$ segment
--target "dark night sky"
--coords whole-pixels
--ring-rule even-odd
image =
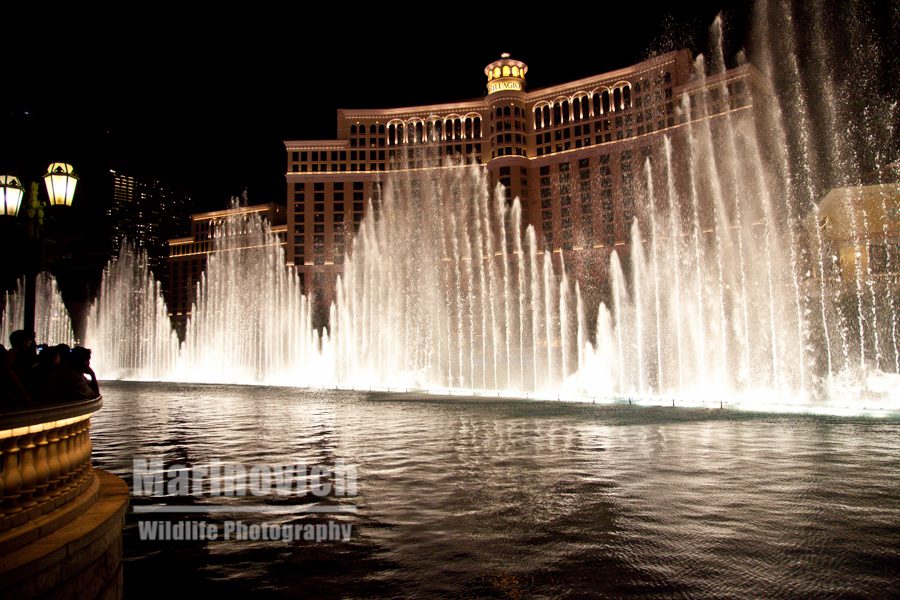
[[[36,179],[51,160],[71,161],[82,176],[81,210],[99,209],[108,194],[97,175],[110,168],[151,175],[182,185],[193,193],[197,210],[219,208],[247,186],[251,202],[283,201],[284,139],[334,138],[337,107],[388,107],[467,99],[484,94],[483,66],[506,51],[529,64],[529,87],[533,89],[626,66],[656,51],[689,46],[695,53],[706,49],[707,29],[718,10],[724,10],[729,28],[730,56],[745,43],[751,3],[729,0],[673,3],[660,7],[647,2],[543,5],[542,12],[519,10],[521,20],[506,21],[502,13],[515,9],[516,4],[502,4],[482,12],[448,9],[443,16],[416,15],[379,6],[370,12],[347,9],[339,14],[302,15],[299,3],[266,13],[242,10],[195,16],[155,8],[146,14],[59,14],[63,25],[54,25],[52,15],[15,15],[12,42],[6,49],[4,93],[0,94],[0,171],[16,173],[23,179]],[[72,82],[64,93],[50,83],[59,76]],[[52,44],[41,40],[46,31],[54,32]]]

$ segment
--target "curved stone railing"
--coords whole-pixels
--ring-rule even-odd
[[[5,412],[0,412],[0,516],[0,534],[61,508],[78,498],[93,487],[96,479],[91,464],[90,416],[102,407],[102,397],[93,399]]]
[[[122,535],[129,494],[128,486],[119,478],[105,471],[93,469],[91,461],[91,415],[102,407],[102,398],[11,411],[0,412],[0,567],[0,600],[62,597],[121,599],[123,590]]]

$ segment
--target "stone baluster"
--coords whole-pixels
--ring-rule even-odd
[[[19,493],[22,487],[22,476],[19,467],[19,459],[20,451],[17,437],[9,437],[3,443],[3,453],[2,476],[4,483],[4,492],[2,506],[5,515],[13,514],[21,511],[22,507],[18,503],[19,497]]]
[[[0,519],[5,515],[4,507],[2,502],[5,488],[4,478],[2,472],[0,472]],[[5,455],[2,444],[0,446],[0,469],[2,469],[4,456]]]
[[[49,471],[47,430],[35,434],[35,450],[36,490],[35,494],[37,501],[42,503],[49,499],[47,492],[49,481]]]
[[[72,464],[71,445],[71,436],[72,426],[65,426],[59,429],[59,453],[60,469],[59,488],[61,493],[68,488],[71,481],[71,468]]]
[[[90,475],[90,454],[91,450],[90,443],[90,421],[86,420],[78,423],[77,448],[77,472],[76,477],[79,484]]]
[[[19,493],[19,502],[23,508],[29,508],[37,504],[35,498],[37,479],[37,473],[35,467],[35,453],[34,434],[27,434],[21,437],[20,448],[20,469],[22,480],[22,487]]]
[[[71,459],[70,470],[70,483],[74,486],[80,482],[81,477],[82,455],[82,441],[80,428],[81,422],[72,426],[72,430],[69,438]]]
[[[59,457],[60,449],[60,428],[56,427],[47,432],[48,446],[48,493],[52,498],[59,495],[59,489],[61,473],[61,466]]]

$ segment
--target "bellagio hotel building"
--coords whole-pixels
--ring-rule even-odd
[[[631,181],[640,174],[645,157],[658,148],[664,133],[682,125],[676,107],[685,92],[692,96],[701,91],[691,77],[692,61],[689,50],[680,50],[611,72],[532,91],[526,91],[527,65],[505,54],[485,67],[486,91],[484,97],[465,101],[387,109],[338,109],[336,140],[284,141],[287,152],[287,261],[298,269],[306,292],[314,292],[325,305],[333,296],[334,281],[342,266],[344,255],[364,215],[370,198],[378,199],[383,181],[391,171],[428,168],[415,150],[429,148],[430,154],[487,168],[492,182],[502,184],[508,197],[520,197],[525,223],[533,225],[544,248],[564,257],[567,266],[601,272],[611,249],[627,244],[636,201]],[[751,66],[744,65],[706,80],[709,113],[743,109],[750,105]]]

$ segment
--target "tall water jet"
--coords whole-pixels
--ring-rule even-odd
[[[210,381],[224,383],[253,383],[323,385],[335,380],[333,363],[325,364],[323,347],[329,344],[313,329],[310,299],[303,295],[296,272],[285,266],[283,251],[269,224],[259,215],[250,213],[226,219],[212,232],[212,248],[205,273],[197,285],[196,298],[173,376],[184,381]]]
[[[478,165],[462,165],[393,176],[385,187],[378,218],[379,228],[367,228],[365,222],[345,262],[334,312],[340,327],[333,332],[337,348],[350,348],[350,340],[360,334],[371,343],[355,349],[358,373],[366,373],[365,384],[378,386],[457,387],[485,389],[510,389],[517,384],[522,391],[549,391],[564,373],[551,348],[560,348],[559,300],[553,299],[560,291],[549,254],[540,256],[532,227],[523,232],[519,229],[521,207],[515,198],[508,211],[487,183],[487,174]],[[360,310],[360,303],[346,300],[380,294],[382,290],[406,291],[371,311]],[[513,365],[526,363],[525,356],[535,365],[534,377],[515,382]],[[396,355],[385,351],[399,340],[414,352]],[[440,340],[449,352],[430,352],[431,340]],[[515,321],[524,321],[537,310],[541,313],[527,329]],[[454,289],[445,294],[447,280],[453,282]],[[340,383],[363,385],[350,379]],[[520,370],[525,373],[533,365],[524,365]],[[438,212],[426,207],[443,207]]]
[[[60,344],[75,345],[75,340],[72,324],[53,275],[48,272],[40,272],[35,283],[35,331],[37,343],[52,345]],[[0,320],[0,343],[7,345],[11,332],[21,329],[24,325],[24,279],[17,280],[17,289],[13,292],[5,292],[2,316]]]
[[[85,344],[92,349],[92,366],[101,379],[134,379],[155,380],[171,378],[178,355],[178,340],[169,320],[160,285],[153,277],[148,265],[146,251],[136,252],[129,243],[124,243],[118,256],[110,261],[103,273],[98,296],[91,306],[87,319]]]

